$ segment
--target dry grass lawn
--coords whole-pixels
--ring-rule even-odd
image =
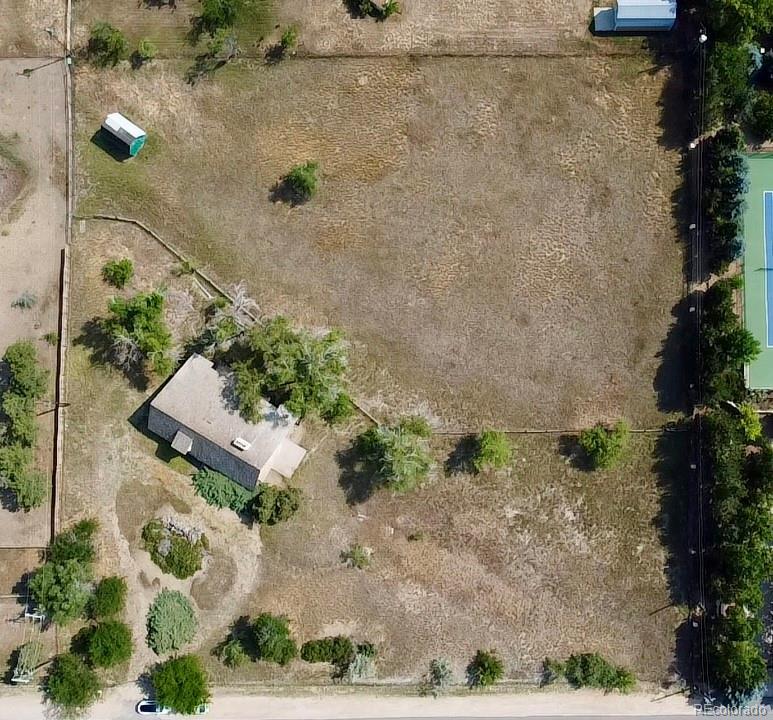
[[[80,212],[119,211],[145,220],[224,279],[245,278],[266,312],[284,312],[309,325],[340,325],[356,344],[356,395],[375,410],[425,406],[448,426],[575,427],[624,415],[640,426],[652,426],[681,404],[681,369],[659,357],[682,293],[681,252],[672,215],[672,194],[679,184],[678,154],[662,141],[659,104],[669,80],[668,70],[653,70],[644,58],[540,60],[412,59],[290,61],[273,68],[241,63],[192,88],[183,83],[184,64],[160,63],[137,76],[122,68],[105,74],[82,68],[77,77]],[[149,145],[138,159],[120,165],[90,140],[107,108],[119,108],[151,133]],[[269,199],[271,187],[293,164],[311,159],[320,161],[324,183],[317,198],[295,209]]]
[[[0,57],[24,57],[63,56],[64,33],[66,0],[4,0],[0,5]],[[47,32],[47,27],[52,30],[54,34]]]

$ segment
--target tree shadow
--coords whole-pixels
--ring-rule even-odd
[[[201,54],[195,57],[194,64],[186,70],[185,77],[186,83],[193,86],[225,65],[227,61],[221,58],[214,58],[208,54]]]
[[[697,369],[695,365],[695,311],[690,312],[691,307],[696,307],[694,295],[683,297],[672,309],[671,314],[673,319],[666,336],[662,342],[661,350],[655,356],[661,361],[653,381],[653,387],[658,397],[658,408],[664,412],[677,412],[688,413],[690,408],[688,386],[688,379],[695,376]]]
[[[95,628],[91,625],[87,625],[82,628],[71,638],[70,647],[70,651],[72,654],[79,655],[85,658],[88,654],[89,644],[94,633]]]
[[[363,19],[368,17],[368,13],[364,11],[362,0],[343,0],[343,4],[347,12],[352,19]]]
[[[573,468],[586,472],[590,472],[594,470],[591,460],[579,444],[579,436],[572,434],[564,434],[559,437],[558,442],[558,450],[560,455],[566,459]]]
[[[269,190],[269,200],[274,203],[284,203],[294,207],[305,204],[309,199],[297,191],[287,178],[282,178]]]
[[[115,138],[103,128],[99,128],[92,136],[90,140],[96,146],[109,155],[117,162],[123,162],[127,160],[131,157],[126,146]]]
[[[140,391],[144,391],[148,388],[150,380],[145,365],[144,358],[138,362],[125,366],[119,366],[115,361],[111,339],[104,330],[101,318],[92,318],[84,323],[81,329],[81,333],[73,339],[73,344],[85,347],[89,352],[89,360],[92,366],[100,366],[109,365],[121,371],[134,388]]]
[[[3,509],[14,513],[20,510],[16,495],[10,488],[2,486],[0,489],[0,506]]]
[[[471,474],[475,472],[473,461],[478,449],[479,444],[477,436],[473,434],[468,434],[459,439],[456,445],[444,463],[444,469],[447,475],[466,474]]]
[[[278,42],[268,47],[264,54],[264,59],[267,65],[274,65],[279,63],[286,58],[287,50],[282,44]]]
[[[7,685],[12,685],[12,680],[14,676],[15,669],[19,659],[21,647],[16,647],[11,653],[8,659],[5,672],[3,676],[3,683]]]
[[[347,448],[336,453],[336,460],[340,469],[339,483],[344,491],[347,504],[352,505],[367,501],[381,484],[376,469],[373,464],[364,458],[359,439],[355,439]]]

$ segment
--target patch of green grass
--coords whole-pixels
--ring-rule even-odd
[[[15,149],[18,142],[18,135],[6,135],[0,134],[0,158],[2,159],[18,170],[22,171],[28,175],[28,166],[17,154]]]
[[[178,455],[179,456],[172,457],[168,462],[169,467],[176,472],[185,475],[192,475],[196,470],[195,466],[194,466],[183,457]]]
[[[247,55],[253,54],[253,45],[259,38],[266,37],[272,30],[275,23],[274,4],[273,0],[245,0],[244,5],[239,14],[234,28],[240,45]]]

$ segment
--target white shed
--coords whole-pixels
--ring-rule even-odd
[[[616,0],[612,8],[594,8],[594,28],[596,32],[646,32],[671,30],[676,20],[677,6],[676,0]]]
[[[146,132],[138,126],[119,113],[115,112],[107,115],[106,119],[102,122],[102,128],[122,144],[126,147],[128,154],[133,157],[141,150],[145,143],[146,139]]]

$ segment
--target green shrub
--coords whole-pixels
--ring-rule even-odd
[[[232,637],[222,644],[218,652],[218,656],[223,664],[230,668],[237,668],[243,665],[248,659],[247,653],[242,643],[239,639]]]
[[[301,648],[300,655],[303,660],[310,663],[326,662],[334,665],[344,671],[354,659],[356,652],[354,644],[348,637],[339,635],[305,642]]]
[[[201,497],[209,504],[219,508],[227,507],[238,513],[244,512],[252,500],[254,493],[245,488],[229,478],[208,468],[201,468],[193,477],[193,484],[197,493]]]
[[[745,436],[749,442],[756,442],[762,439],[763,433],[762,424],[759,416],[754,406],[748,403],[742,403],[740,406],[741,420],[741,424],[743,428]]]
[[[293,193],[298,201],[306,201],[311,199],[317,193],[319,182],[319,163],[312,161],[307,162],[293,167],[284,179],[287,185]]]
[[[285,665],[297,656],[297,646],[290,634],[288,617],[280,616],[275,616],[268,613],[261,613],[253,623],[252,630],[258,659]]]
[[[180,579],[186,579],[201,569],[203,554],[207,544],[206,538],[203,534],[194,542],[180,532],[159,520],[155,519],[148,522],[143,528],[142,535],[145,550],[150,553],[152,561],[164,572],[169,573]]]
[[[624,668],[612,665],[597,653],[572,654],[564,665],[564,674],[568,682],[575,688],[588,687],[602,689],[606,691],[616,690],[622,692],[629,692],[635,685],[635,678],[631,672]]]
[[[147,639],[148,645],[155,653],[159,655],[179,649],[191,641],[195,635],[198,625],[194,611],[189,601],[178,591],[164,589],[156,597],[149,610],[147,621],[148,634]]]
[[[71,559],[60,563],[47,562],[35,572],[29,583],[30,593],[37,607],[48,615],[52,621],[60,625],[66,625],[84,614],[89,597],[88,581],[90,573],[90,565],[85,565],[77,560]]]
[[[209,701],[210,695],[206,673],[199,658],[191,654],[170,659],[158,665],[151,674],[151,681],[159,704],[181,714],[193,714],[198,706]]]
[[[579,438],[579,444],[594,469],[605,469],[613,467],[619,459],[627,443],[629,432],[629,428],[626,422],[621,420],[612,429],[600,424],[582,432]]]
[[[250,509],[253,519],[260,524],[273,525],[290,519],[300,507],[301,491],[296,487],[279,488],[273,485],[263,483],[258,486],[255,494],[251,501]]]
[[[93,670],[87,666],[81,658],[68,653],[55,657],[45,683],[45,693],[49,701],[64,711],[65,715],[84,711],[97,700],[100,690],[100,684],[97,676]]]
[[[9,390],[17,395],[34,400],[42,399],[47,389],[49,372],[40,368],[35,348],[30,341],[18,341],[7,348],[3,358],[9,369]]]
[[[106,22],[98,22],[91,29],[87,50],[89,59],[99,67],[114,66],[126,57],[128,45],[125,37],[117,28]]]
[[[294,330],[285,317],[276,317],[257,324],[249,330],[246,339],[238,349],[238,355],[244,359],[235,364],[236,388],[241,413],[248,421],[257,422],[263,418],[265,411],[264,394],[268,396],[276,406],[283,405],[288,411],[301,418],[309,414],[317,415],[327,422],[334,423],[349,417],[354,409],[345,389],[345,377],[348,365],[347,348],[342,333],[333,330],[319,338],[305,330]]]
[[[718,686],[728,698],[748,696],[764,686],[768,677],[766,662],[759,646],[759,639],[748,641],[720,641],[712,648],[711,657],[713,673]]]
[[[130,299],[114,298],[108,304],[109,316],[102,321],[102,328],[106,335],[112,342],[112,359],[118,367],[126,371],[142,369],[147,361],[157,374],[164,375],[171,371],[173,365],[168,355],[172,345],[171,336],[163,319],[164,299],[160,292],[138,293]]]
[[[760,344],[748,330],[743,327],[735,310],[734,293],[742,287],[741,276],[719,280],[704,294],[702,313],[701,350],[701,374],[705,403],[717,403],[730,400],[735,401],[743,399],[746,395],[744,376],[744,365],[757,357],[760,351]]]
[[[749,110],[747,120],[747,127],[758,140],[763,142],[773,139],[773,95],[768,92],[758,92]]]
[[[359,544],[353,544],[348,550],[341,553],[341,561],[353,568],[360,569],[365,569],[370,565],[371,557],[371,550]]]
[[[504,673],[504,666],[502,661],[494,651],[488,651],[478,650],[467,668],[468,684],[472,687],[486,687],[492,685],[503,677]]]
[[[297,45],[298,41],[298,31],[296,27],[291,25],[286,28],[283,32],[280,41],[280,45],[285,51],[294,49]]]
[[[565,675],[565,664],[547,657],[543,662],[543,668],[541,681],[541,685],[548,685],[553,683]]]
[[[90,614],[95,618],[105,618],[114,616],[122,612],[125,606],[127,591],[128,590],[125,578],[116,576],[110,576],[102,579],[96,587],[90,603]]]
[[[512,457],[512,448],[509,441],[504,433],[493,430],[485,430],[478,436],[476,451],[473,461],[473,466],[477,473],[488,469],[502,469],[510,464]]]
[[[5,392],[2,398],[2,410],[6,417],[4,442],[10,444],[17,444],[27,447],[32,447],[36,444],[38,430],[34,399],[19,395],[9,390]]]
[[[112,260],[107,262],[102,269],[102,276],[105,281],[117,288],[124,288],[127,283],[131,280],[134,274],[134,269],[133,262],[128,258],[124,258],[119,260]]]
[[[198,19],[200,27],[203,31],[213,35],[219,30],[232,27],[235,23],[242,5],[242,0],[202,0],[202,12]]]
[[[432,460],[429,452],[426,432],[416,432],[416,418],[404,418],[395,425],[372,427],[358,438],[357,445],[365,460],[373,466],[373,472],[378,481],[397,492],[404,492],[415,488],[427,475],[432,465]]]
[[[75,560],[82,564],[90,564],[94,561],[96,554],[93,539],[98,527],[97,521],[93,519],[87,519],[76,523],[73,527],[58,534],[50,545],[48,557],[51,563],[58,564],[71,560]]]
[[[28,470],[14,479],[8,482],[7,486],[14,494],[16,503],[23,511],[28,512],[33,509],[41,506],[47,497],[48,484],[47,479],[42,473],[32,470]]]
[[[125,623],[107,619],[96,626],[90,636],[88,646],[88,657],[92,664],[97,667],[109,668],[129,660],[131,656],[133,647],[131,630]]]
[[[139,40],[137,48],[134,54],[134,64],[136,68],[154,59],[157,53],[157,48],[151,41],[145,38]]]
[[[706,108],[707,122],[721,124],[737,121],[746,114],[751,103],[753,95],[751,76],[754,69],[754,61],[748,47],[744,44],[719,42],[714,45],[709,54],[706,73],[706,84],[708,90],[706,94]]]

